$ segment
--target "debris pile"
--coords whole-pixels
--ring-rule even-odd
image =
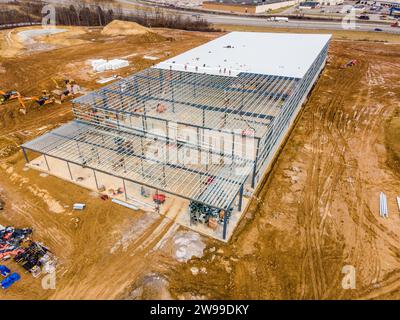
[[[18,229],[11,227],[4,227],[0,226],[0,260],[8,260],[13,256],[15,261],[26,270],[30,272],[34,277],[38,277],[42,272],[51,273],[55,271],[56,260],[52,253],[46,247],[39,243],[32,241],[30,237],[32,233],[32,229],[28,228]]]
[[[190,215],[191,219],[191,223],[195,224],[200,222],[209,226],[210,228],[215,229],[217,228],[218,224],[224,224],[225,213],[227,215],[228,220],[232,212],[231,208],[227,213],[226,211],[210,207],[200,203],[192,201],[189,206]]]

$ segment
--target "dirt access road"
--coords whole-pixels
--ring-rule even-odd
[[[202,238],[207,247],[202,258],[194,258],[186,263],[178,263],[173,255],[174,247],[171,239],[180,232],[171,220],[141,212],[134,212],[108,202],[104,202],[91,192],[53,177],[40,175],[37,171],[24,169],[24,161],[18,145],[71,119],[69,104],[39,109],[32,107],[26,116],[21,116],[15,103],[0,109],[0,135],[1,163],[0,196],[6,200],[6,210],[0,213],[0,224],[34,228],[34,239],[48,245],[59,259],[56,290],[42,290],[39,280],[21,271],[23,279],[10,290],[0,293],[0,298],[22,299],[211,298],[251,298],[256,299],[397,298],[400,279],[398,268],[400,223],[393,196],[400,193],[398,154],[398,103],[400,96],[400,46],[373,42],[332,41],[329,62],[302,113],[288,141],[264,184],[228,245]],[[84,62],[91,57],[119,57],[137,54],[129,58],[132,66],[121,71],[122,76],[151,65],[152,61],[141,59],[145,53],[165,58],[165,52],[175,55],[219,35],[163,30],[159,32],[174,40],[139,43],[137,39],[128,37],[107,38],[94,31],[71,36],[86,41],[44,52],[32,52],[14,57],[0,58],[1,69],[7,76],[0,79],[0,87],[10,89],[14,86],[21,91],[33,94],[43,87],[52,88],[51,77],[71,76],[90,89],[97,87]],[[356,290],[341,289],[342,268],[345,264],[356,267]],[[386,192],[389,202],[389,219],[379,218],[378,199],[380,190]],[[85,202],[89,208],[83,213],[72,212],[70,206],[75,202]],[[357,59],[358,65],[345,70],[340,67],[350,59]],[[203,271],[193,276],[193,267]],[[167,244],[159,246],[163,238]]]

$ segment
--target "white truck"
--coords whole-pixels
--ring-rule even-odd
[[[282,22],[289,22],[289,18],[285,17],[271,17],[266,19],[269,21]]]

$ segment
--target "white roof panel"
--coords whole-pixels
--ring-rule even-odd
[[[236,32],[232,32],[184,53],[160,63],[154,68],[169,69],[181,71],[195,72],[218,75],[235,76],[242,72],[260,74],[302,78],[318,55],[331,38],[331,34],[302,34],[280,33]]]

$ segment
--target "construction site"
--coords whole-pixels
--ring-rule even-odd
[[[159,207],[169,198],[178,203],[180,198],[191,202],[175,205],[176,210],[183,210],[184,216],[178,219],[190,226],[200,223],[208,226],[210,230],[199,228],[201,232],[227,240],[233,231],[231,220],[238,222],[244,208],[243,202],[244,193],[250,197],[295,119],[299,110],[325,63],[330,35],[312,35],[253,33],[234,32],[77,99],[73,100],[74,121],[21,146],[27,161],[31,166],[73,181],[87,182],[86,186],[97,191],[106,191],[116,184],[123,194],[126,202],[144,210],[148,208],[164,213]],[[43,154],[41,158],[29,161],[27,150]],[[297,61],[289,54],[284,61],[281,57],[289,52],[298,54]],[[145,202],[146,198],[155,201],[157,208],[152,203]],[[177,197],[165,197],[166,192]]]
[[[57,280],[55,290],[43,290],[38,274],[17,265],[22,256],[3,262],[7,274],[17,268],[21,278],[0,293],[1,299],[304,299],[398,298],[400,280],[398,269],[400,218],[396,200],[399,191],[399,78],[400,60],[397,36],[381,34],[379,40],[361,32],[334,32],[319,34],[299,29],[296,33],[274,29],[237,30],[236,26],[221,32],[202,32],[157,28],[148,29],[133,23],[119,21],[104,28],[84,27],[59,27],[65,31],[49,34],[30,32],[41,27],[25,27],[0,31],[0,87],[3,98],[0,108],[0,222],[4,244],[17,244],[28,253],[35,244],[24,240],[33,231],[37,244],[35,266],[49,265],[48,256],[55,260]],[[357,267],[357,290],[345,290],[340,286],[344,264]],[[43,96],[49,103],[37,103]]]

